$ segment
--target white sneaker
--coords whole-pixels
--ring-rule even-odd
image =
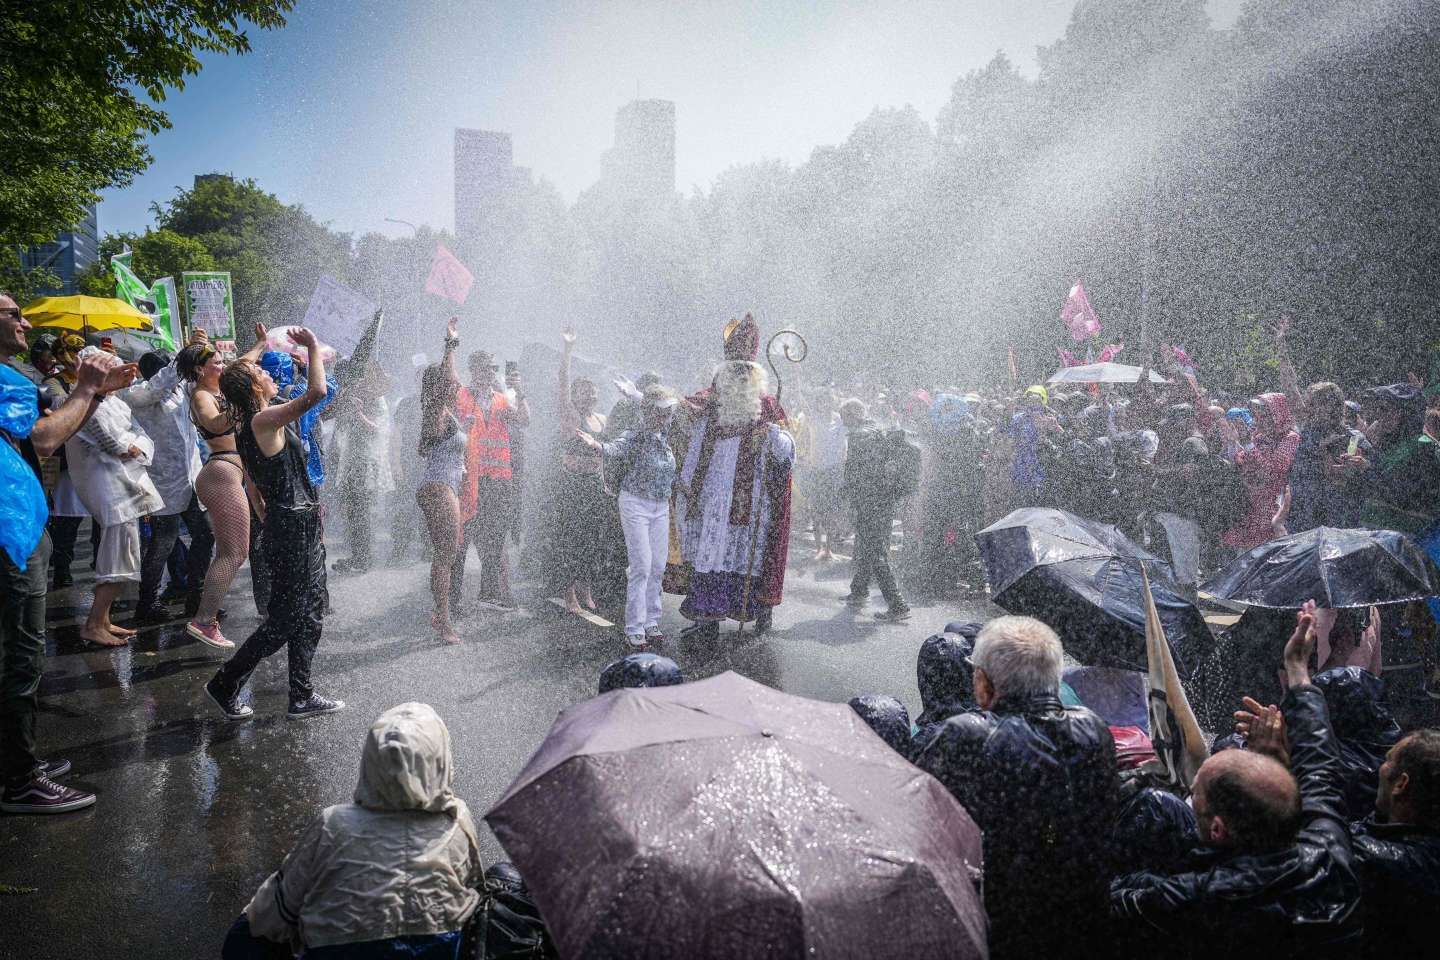
[[[646,646],[648,643],[648,638],[643,634],[626,634],[626,640],[629,645],[637,648]]]

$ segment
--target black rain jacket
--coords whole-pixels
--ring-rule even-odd
[[[1329,723],[1324,696],[1318,688],[1310,685],[1290,689],[1282,707],[1287,726],[1292,766],[1300,787],[1302,820],[1295,844],[1283,849],[1259,854],[1217,850],[1199,853],[1178,872],[1139,872],[1116,878],[1111,885],[1110,910],[1126,936],[1136,938],[1167,957],[1256,956],[1270,960],[1354,956],[1361,942],[1360,882],[1343,805],[1344,779],[1338,744]],[[1146,949],[1135,943],[1131,952]]]
[[[1117,801],[1117,773],[1112,734],[1103,720],[1085,707],[1065,707],[1056,695],[999,699],[990,710],[961,713],[940,724],[922,744],[916,764],[941,781],[969,812],[984,833],[984,900],[990,919],[991,957],[1092,956],[1104,945],[1106,930],[1105,902],[1110,860],[1108,826],[1114,821]]]
[[[1398,958],[1432,955],[1436,949],[1436,918],[1440,908],[1440,832],[1415,825],[1377,823],[1373,816],[1352,825],[1354,851],[1364,889],[1364,906],[1366,955],[1373,957]]]

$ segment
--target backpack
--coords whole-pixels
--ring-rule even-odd
[[[554,958],[558,956],[538,909],[524,884],[500,877],[487,876],[482,889],[482,900],[467,924],[461,955],[468,960],[521,960],[525,958]]]
[[[850,497],[855,501],[872,500],[887,502],[898,501],[915,493],[919,487],[922,453],[912,434],[900,428],[876,428],[852,435],[850,457],[857,458],[850,477]]]

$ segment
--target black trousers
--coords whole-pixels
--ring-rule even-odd
[[[85,518],[81,517],[50,516],[47,527],[52,543],[52,564],[55,573],[68,575],[72,564],[80,525]],[[91,520],[91,533],[92,557],[98,549],[100,526]]]
[[[465,559],[472,546],[479,556],[482,566],[479,594],[481,599],[501,599],[506,594],[506,579],[503,574],[505,539],[512,526],[513,485],[511,480],[481,477],[478,484],[478,513],[463,529],[464,539],[452,568],[450,597],[452,604],[459,602],[463,585]]]
[[[42,533],[41,540],[27,560],[26,568],[22,571],[0,550],[0,778],[8,785],[23,783],[33,776],[36,766],[36,720],[38,705],[38,689],[42,674],[45,643],[47,567],[51,546],[48,534]]]
[[[372,563],[373,539],[373,508],[375,496],[374,490],[365,484],[359,482],[342,486],[341,492],[344,505],[347,537],[350,552],[349,561],[355,565],[368,566]]]
[[[857,513],[851,594],[855,596],[867,595],[873,580],[879,587],[887,603],[894,609],[905,605],[889,563],[888,553],[895,510],[895,504],[866,505],[866,507]]]
[[[389,503],[392,520],[391,525],[391,561],[399,561],[405,557],[418,532],[425,530],[425,523],[419,509],[415,493],[418,487],[418,477],[398,477],[397,488]],[[428,538],[421,536],[422,544]]]
[[[307,699],[313,691],[310,665],[322,633],[326,586],[325,556],[318,508],[304,511],[270,510],[263,529],[263,555],[272,580],[262,624],[241,646],[217,674],[217,684],[228,698],[238,694],[262,660],[288,646],[289,692],[292,703]]]
[[[193,491],[189,503],[181,513],[167,516],[152,515],[150,519],[150,537],[143,543],[138,605],[141,609],[155,605],[169,557],[179,537],[182,517],[191,536],[191,543],[187,551],[187,567],[186,578],[187,592],[198,595],[201,591],[214,549],[214,540],[208,519]]]

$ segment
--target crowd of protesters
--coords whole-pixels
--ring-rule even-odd
[[[761,520],[788,532],[790,496],[771,493],[794,474],[800,525],[825,563],[853,544],[849,606],[861,608],[878,585],[891,623],[911,618],[901,582],[939,599],[981,587],[974,534],[1019,506],[1052,506],[1117,526],[1170,560],[1188,585],[1250,547],[1318,526],[1397,529],[1433,551],[1440,508],[1440,413],[1420,380],[1347,390],[1329,382],[1302,387],[1277,327],[1280,389],[1251,398],[1228,393],[1167,352],[1130,383],[967,391],[956,384],[898,393],[830,387],[797,391],[783,412],[740,349],[699,398],[683,398],[653,373],[616,381],[624,397],[606,417],[595,380],[570,375],[574,333],[563,335],[554,409],[557,456],[547,473],[549,594],[580,617],[605,609],[606,583],[623,584],[623,637],[636,650],[663,642],[660,596],[681,524],[699,520],[709,457],[737,436],[727,481],[757,491],[743,573],[714,571],[721,589],[745,582],[737,618],[768,626],[769,606],[758,610]],[[43,657],[46,593],[69,586],[79,517],[92,518],[96,592],[80,638],[101,646],[124,645],[134,633],[111,616],[124,585],[138,583],[137,625],[173,619],[176,603],[196,640],[233,653],[203,689],[229,720],[253,715],[242,693],[260,660],[287,648],[292,719],[345,707],[316,689],[310,670],[329,604],[326,570],[361,575],[374,566],[374,510],[387,493],[423,520],[435,636],[459,643],[465,562],[473,544],[481,569],[476,606],[513,610],[509,546],[520,538],[529,404],[519,373],[474,350],[461,383],[457,323],[448,325],[438,363],[417,355],[418,395],[391,407],[394,384],[374,362],[355,360],[339,383],[315,334],[294,327],[279,351],[260,325],[252,350],[228,361],[201,335],[173,357],[148,353],[136,367],[71,335],[34,340],[13,299],[0,295],[0,419],[8,489],[38,490],[49,521],[26,554],[0,556],[5,608],[0,688],[0,808],[17,813],[65,812],[95,803],[94,795],[60,784],[70,764],[37,756],[36,695]],[[1259,675],[1193,778],[1157,773],[1153,745],[1101,717],[1066,679],[1062,641],[1048,625],[1023,616],[950,626],[922,644],[916,669],[923,710],[913,723],[894,697],[862,694],[851,705],[889,745],[949,789],[983,831],[990,955],[1277,952],[1283,956],[1409,955],[1425,948],[1428,911],[1440,902],[1440,733],[1399,728],[1386,710],[1377,613],[1348,626],[1311,605],[1263,628],[1288,631],[1276,691]],[[452,789],[448,732],[430,707],[408,703],[382,714],[365,742],[355,803],[327,809],[253,898],[226,944],[227,957],[283,952],[453,956],[493,918],[496,903],[524,910],[537,949],[546,949],[543,923],[508,864],[483,872],[470,813]],[[221,633],[222,601],[247,557],[262,625],[238,647]],[[640,651],[606,668],[599,691],[683,682],[674,662]],[[326,556],[323,504],[342,520],[349,556],[331,566]],[[1337,655],[1341,633],[1374,634]],[[394,538],[391,561],[407,562],[408,540]]]
[[[949,790],[982,830],[984,867],[977,884],[987,915],[990,957],[1172,955],[1216,958],[1251,951],[1282,957],[1422,956],[1430,948],[1430,911],[1440,904],[1440,730],[1402,732],[1389,717],[1377,679],[1353,668],[1311,675],[1317,641],[1313,603],[1296,615],[1283,655],[1287,691],[1278,707],[1247,698],[1235,711],[1234,734],[1223,739],[1186,783],[1166,777],[1152,750],[1118,749],[1120,732],[1075,697],[1057,634],[1037,619],[1014,616],[948,626],[923,644],[916,664],[924,711],[913,724],[899,700],[878,694],[859,695],[849,704],[882,740]],[[469,809],[454,793],[448,731],[430,706],[408,702],[381,715],[364,740],[354,803],[325,808],[247,905],[224,943],[225,960],[292,956],[556,956],[544,918],[515,867],[503,862],[484,870]],[[681,684],[685,678],[673,660],[647,652],[627,655],[602,671],[597,692]],[[658,931],[634,930],[628,955],[669,955],[649,941]]]

